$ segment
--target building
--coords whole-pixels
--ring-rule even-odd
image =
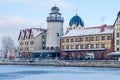
[[[25,59],[28,58],[28,59],[32,57],[34,58],[38,58],[43,57],[41,58],[53,57],[51,58],[59,57],[60,53],[59,51],[60,47],[60,39],[62,35],[63,37],[63,24],[64,20],[62,16],[61,18],[61,13],[59,13],[59,8],[55,6],[51,8],[51,12],[50,12],[48,17],[47,18],[47,30],[45,29],[38,28],[34,28],[22,30],[20,32],[18,40],[20,44],[19,49],[20,56]]]
[[[32,57],[43,58],[53,58],[60,57],[64,59],[70,59],[68,60],[77,59],[86,59],[91,58],[99,60],[100,59],[109,59],[109,58],[108,54],[115,51],[120,51],[120,12],[118,13],[117,18],[114,24],[115,25],[107,25],[105,24],[100,26],[92,27],[85,27],[84,24],[83,20],[77,14],[71,18],[70,22],[69,23],[69,27],[68,27],[66,32],[64,36],[63,33],[63,24],[64,20],[61,13],[59,11],[61,10],[57,7],[56,6],[52,7],[48,17],[47,18],[47,29],[37,28],[33,28],[22,30],[20,32],[18,40],[20,44],[19,49],[20,57],[25,59],[28,58],[28,59]]]
[[[114,42],[115,46],[114,47],[115,51],[120,51],[120,12],[119,10],[117,17],[117,18],[114,24]]]
[[[108,59],[108,55],[106,55],[110,52],[114,51],[114,47],[112,46],[114,46],[113,41],[114,40],[113,35],[114,28],[113,25],[105,25],[94,27],[90,27],[86,28],[84,27],[84,23],[81,18],[77,15],[76,15],[70,20],[69,25],[70,27],[68,28],[66,33],[65,35],[61,37],[61,57],[65,59],[85,59],[88,54],[93,56],[93,58],[98,59]]]
[[[19,55],[21,59],[28,59],[32,58],[32,53],[37,50],[42,50],[46,48],[46,43],[45,45],[46,41],[46,32],[47,30],[46,29],[38,28],[31,28],[29,29],[21,30],[18,38],[19,44]]]
[[[62,35],[63,37],[63,24],[64,20],[62,16],[61,18],[61,13],[59,13],[59,8],[55,6],[51,8],[51,13],[49,13],[49,16],[47,18],[47,33],[46,46],[47,50],[52,49],[53,50],[61,48],[60,47],[60,39]]]

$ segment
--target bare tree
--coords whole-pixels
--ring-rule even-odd
[[[12,37],[7,36],[9,37],[4,37],[2,40],[2,49],[4,53],[4,58],[8,57],[7,56],[8,51],[13,49],[15,46],[14,45],[14,41],[10,38]]]

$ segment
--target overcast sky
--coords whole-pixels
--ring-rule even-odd
[[[60,12],[61,12],[63,17],[64,17],[65,22],[64,23],[64,32],[66,29],[66,27],[68,27],[69,20],[76,14],[76,10],[77,12],[77,13],[83,20],[85,24],[85,27],[100,26],[98,25],[106,24],[110,25],[114,24],[115,20],[117,16],[117,14],[120,9],[120,0],[0,0],[0,49],[1,47],[1,39],[5,36],[9,36],[14,40],[16,45],[18,45],[17,40],[19,33],[20,30],[23,29],[34,27],[39,27],[41,26],[46,28],[47,26],[46,22],[46,18],[50,12],[51,8],[56,5],[57,6],[60,8]]]

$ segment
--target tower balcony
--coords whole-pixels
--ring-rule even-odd
[[[47,17],[47,22],[64,22],[64,18],[62,17]]]

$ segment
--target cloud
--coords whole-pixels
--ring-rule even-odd
[[[10,4],[19,3],[31,3],[33,1],[31,0],[0,0],[0,3],[12,3]]]
[[[33,27],[38,25],[39,23],[40,25],[40,22],[35,20],[24,18],[17,16],[0,16],[0,28],[7,27],[7,28],[12,27],[12,28],[20,26],[26,27],[25,26]],[[41,21],[41,23],[42,23],[42,22]]]
[[[14,27],[19,25],[20,24],[24,24],[24,25],[28,23],[30,21],[27,21],[27,20],[17,16],[0,16],[0,27],[4,27],[3,26],[5,27],[14,26]]]
[[[34,27],[41,27],[39,26],[46,27],[44,26],[45,22],[41,22],[30,19],[23,18],[18,16],[0,16],[0,45],[1,43],[1,39],[6,36],[10,36],[15,42],[16,45],[18,45],[17,42],[17,40],[19,33],[20,30],[23,29]],[[0,46],[1,48],[1,44]]]
[[[62,0],[38,0],[37,2],[33,2],[31,6],[32,8],[33,9],[38,10],[42,10],[42,11],[46,10],[46,11],[50,9],[52,7],[56,5],[57,6],[61,9],[67,10],[68,9],[75,8],[73,7],[75,6],[70,3],[66,2]]]
[[[33,7],[39,9],[47,9],[45,8],[49,9],[48,8],[55,5],[60,7],[66,9],[74,7],[72,4],[67,2],[63,0],[0,0],[0,3],[4,3],[15,4],[29,4],[25,6]]]

